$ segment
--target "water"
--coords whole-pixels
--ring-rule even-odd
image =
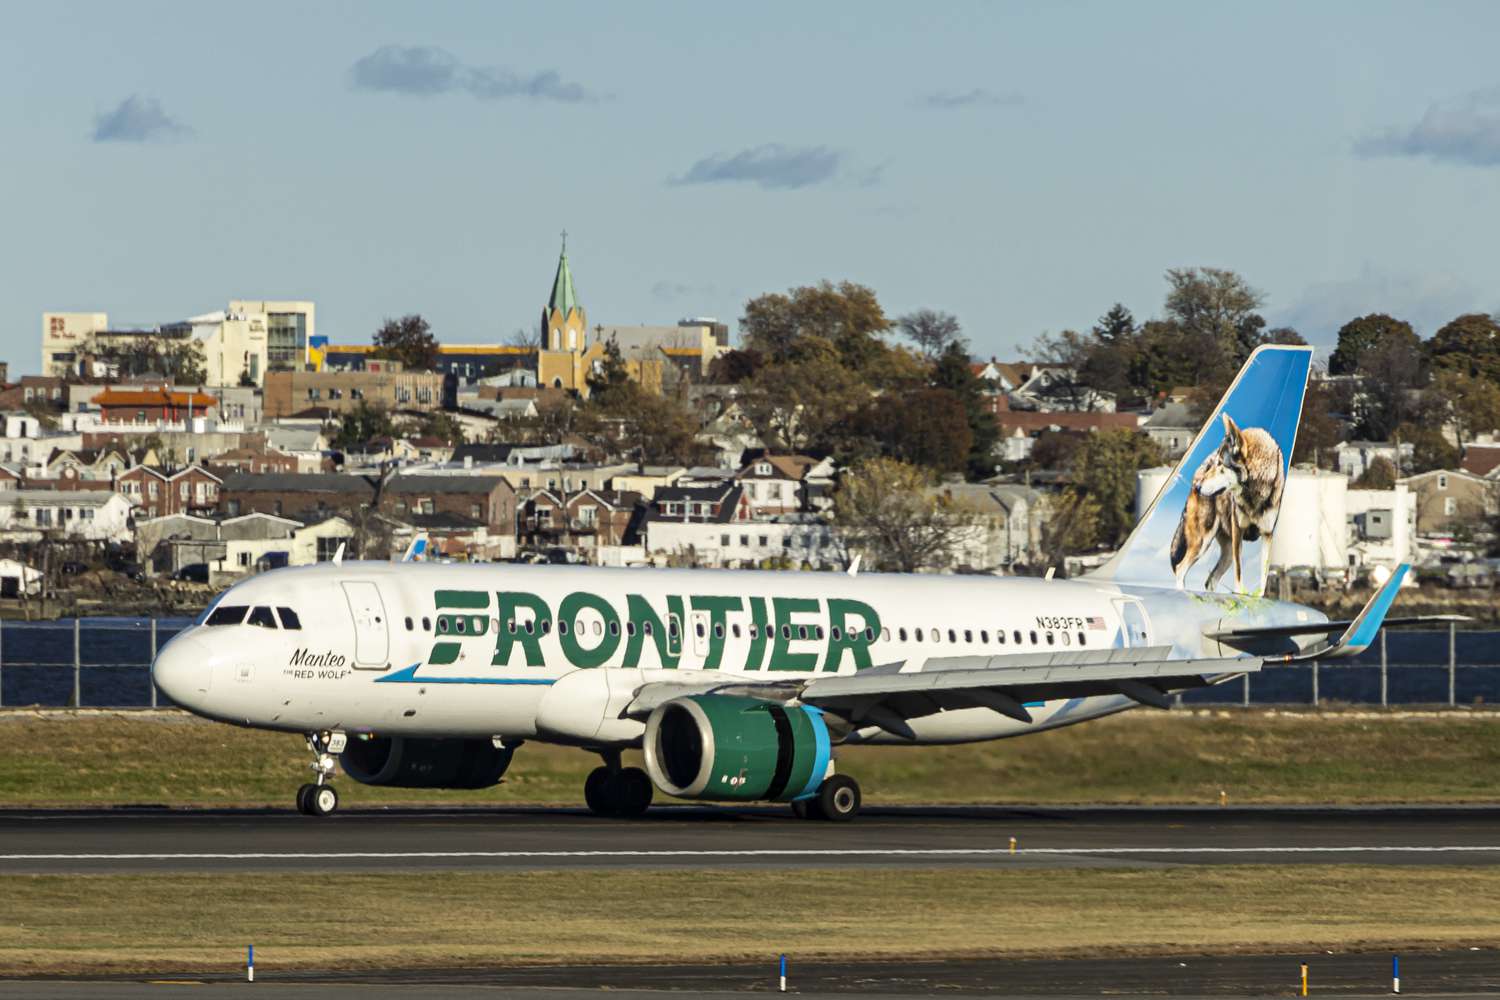
[[[144,707],[153,704],[149,665],[151,658],[151,620],[146,618],[83,618],[78,629],[78,688],[83,707]],[[74,627],[71,619],[57,622],[0,622],[0,704],[10,707],[27,705],[66,706],[72,703],[74,684]],[[1448,700],[1448,631],[1388,632],[1388,704],[1445,704]],[[1456,632],[1455,702],[1500,704],[1500,631]],[[1320,702],[1380,705],[1379,644],[1357,657],[1318,665]],[[1312,665],[1269,666],[1249,678],[1252,705],[1312,704]],[[1184,692],[1184,704],[1240,704],[1244,682],[1237,680],[1215,687]],[[186,617],[157,619],[157,648],[192,622]],[[158,692],[157,705],[171,702]]]

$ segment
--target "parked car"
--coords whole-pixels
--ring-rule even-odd
[[[67,561],[62,564],[61,571],[64,576],[74,576],[79,575],[87,571],[90,568],[84,563],[76,561]]]
[[[183,566],[173,573],[171,578],[176,581],[183,582],[202,583],[206,584],[209,580],[209,566],[205,563],[198,563]]]

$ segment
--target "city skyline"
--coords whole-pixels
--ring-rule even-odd
[[[38,370],[37,331],[43,311],[106,311],[118,325],[174,321],[253,297],[316,300],[322,332],[335,342],[367,342],[384,317],[420,311],[445,342],[492,342],[537,325],[565,227],[580,297],[595,323],[663,323],[709,314],[734,325],[747,298],[825,279],[871,285],[891,316],[926,306],[957,313],[977,355],[1017,356],[1043,332],[1086,327],[1118,300],[1142,318],[1159,314],[1168,267],[1230,267],[1267,294],[1267,320],[1294,326],[1323,348],[1344,319],[1373,310],[1404,316],[1426,336],[1457,313],[1500,307],[1488,284],[1490,221],[1500,206],[1500,81],[1485,57],[1500,12],[1474,3],[1423,8],[1348,4],[1205,11],[1184,4],[1122,9],[1107,5],[767,8],[772,16],[668,6],[529,8],[269,5],[248,25],[216,9],[67,5],[19,9],[0,49],[0,105],[16,155],[9,164],[14,239],[0,250],[0,308],[12,372]]]

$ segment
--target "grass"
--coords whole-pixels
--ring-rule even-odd
[[[1492,802],[1500,785],[1500,716],[1453,712],[1411,716],[1332,711],[1274,712],[1236,710],[1163,713],[1143,710],[1036,736],[958,747],[853,747],[839,751],[839,769],[859,777],[869,803],[1213,803],[1224,789],[1231,804],[1266,803]],[[306,779],[308,758],[300,737],[211,724],[179,713],[82,715],[0,712],[0,806],[137,804],[287,806],[298,783]],[[371,788],[341,778],[338,788],[346,805],[409,803],[459,804],[580,803],[583,778],[598,760],[582,751],[530,743],[519,750],[503,785],[479,793]]]
[[[1500,870],[1493,868],[1334,867],[1330,868],[1229,867],[1156,870],[813,870],[782,877],[743,871],[524,871],[499,873],[30,876],[7,876],[0,914],[0,974],[231,971],[243,962],[245,944],[254,943],[261,971],[298,968],[393,968],[593,962],[691,962],[761,958],[787,951],[799,957],[916,958],[949,956],[1151,954],[1500,944]]]

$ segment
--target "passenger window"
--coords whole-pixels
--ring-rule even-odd
[[[1062,643],[1066,646],[1071,644],[1071,634],[1064,631],[1061,635]]]
[[[716,638],[723,638],[725,634],[724,627],[721,623],[714,626],[714,633]]]
[[[541,623],[541,633],[543,636],[550,634],[551,628],[551,621],[548,619],[543,619]]]
[[[980,640],[982,644],[988,644],[989,640],[987,630],[980,630]]]
[[[467,630],[467,619],[462,617],[458,617],[455,624],[457,633],[464,634]]]
[[[899,640],[903,642],[907,641],[907,631],[904,627],[900,627],[898,631]]]
[[[653,635],[653,627],[651,622],[646,621],[641,623],[641,627],[643,636],[649,637]]]
[[[270,608],[257,606],[252,608],[247,619],[247,624],[270,629],[276,629],[277,625],[273,614]]]
[[[1078,634],[1078,644],[1082,646],[1086,645],[1086,640],[1085,633],[1080,631]]]
[[[866,642],[873,642],[875,637],[875,632],[872,626],[865,629],[864,635]]]
[[[821,641],[824,637],[823,628],[819,625],[813,627],[814,638]]]
[[[524,624],[525,631],[528,635],[535,634],[536,628],[536,622],[532,619],[528,619]]]
[[[1038,645],[1038,636],[1037,632],[1033,630],[1029,634],[1030,643],[1033,645]]]
[[[447,618],[439,616],[437,630],[441,634],[446,634],[449,630],[449,622]]]
[[[1003,630],[997,630],[996,635],[996,640],[998,644],[1003,645],[1006,643],[1006,635]]]
[[[933,642],[941,642],[941,631],[935,628],[931,630],[931,638]]]
[[[732,636],[738,640],[741,636],[741,629],[740,624],[736,623],[731,625]]]
[[[559,635],[567,635],[569,632],[569,622],[560,619],[557,626]]]
[[[296,613],[290,607],[278,607],[277,609],[282,628],[289,630],[301,630],[300,621]]]
[[[834,641],[841,641],[842,635],[841,628],[838,626],[833,626],[831,630],[831,636]]]
[[[915,641],[920,643],[923,639],[923,630],[919,628],[913,630],[913,634]]]
[[[243,622],[248,610],[248,606],[219,606],[208,617],[205,623],[208,626],[239,625]]]
[[[414,629],[414,624],[413,619],[409,616],[404,617],[404,623],[406,630],[411,631]]]
[[[1022,641],[1022,633],[1018,630],[1013,630],[1013,640],[1015,644],[1020,644]]]
[[[883,627],[881,633],[881,640],[884,642],[888,642],[891,637],[891,629],[888,627]]]
[[[957,638],[955,630],[949,628],[948,633],[948,639],[950,643],[957,643]]]
[[[626,635],[632,637],[636,635],[636,623],[633,621],[627,621],[625,625]]]
[[[754,623],[748,624],[748,635],[752,640],[758,638],[758,625]]]
[[[791,638],[791,629],[789,625],[783,625],[781,628],[781,637],[785,640]]]
[[[966,629],[964,632],[964,641],[967,643],[973,643],[973,631]]]
[[[1049,646],[1053,645],[1055,640],[1054,633],[1049,631],[1045,633],[1046,637],[1046,642]]]
[[[705,626],[700,622],[695,624],[695,633],[697,637],[702,638],[705,636]]]
[[[422,628],[424,632],[430,631],[431,629],[430,619],[424,616],[421,620]],[[285,623],[285,617],[283,614],[283,620]]]

